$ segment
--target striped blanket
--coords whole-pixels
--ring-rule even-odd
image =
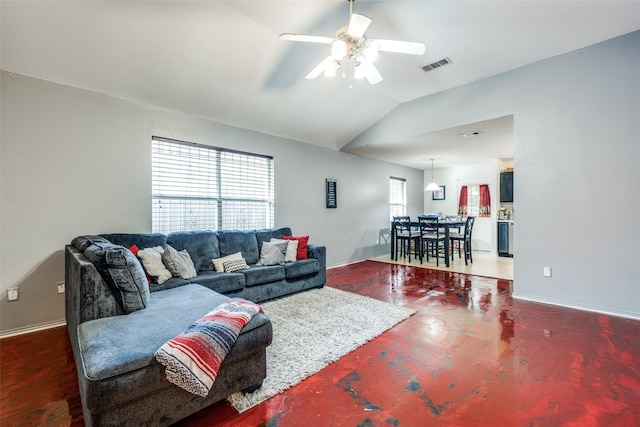
[[[186,330],[163,345],[156,351],[155,356],[158,362],[165,366],[167,380],[191,393],[203,397],[207,396],[214,382],[222,362],[233,346],[242,328],[250,321],[253,316],[262,310],[260,306],[249,301],[238,299],[232,299],[222,304],[189,326]]]

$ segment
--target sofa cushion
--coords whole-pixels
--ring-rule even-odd
[[[89,321],[78,326],[78,337],[81,361],[85,376],[88,380],[86,394],[90,409],[103,411],[107,408],[153,393],[165,387],[175,387],[166,380],[164,369],[153,357],[154,352],[166,342],[181,333],[185,328],[229,298],[196,284],[191,284],[152,294],[149,309],[136,312],[126,316],[116,316]],[[252,318],[244,328],[223,364],[232,363],[268,345],[271,341],[271,327],[268,317],[261,313]]]
[[[293,263],[288,263],[284,265],[286,279],[292,279],[312,274],[315,274],[319,272],[319,263],[317,259],[308,259],[304,260],[299,260]]]
[[[150,292],[155,292],[174,288],[179,287],[185,285],[194,281],[196,279],[184,279],[177,277],[173,277],[160,284],[152,282],[149,286]]]
[[[167,239],[164,234],[156,233],[150,233],[146,234],[142,233],[113,233],[109,234],[104,234],[100,235],[112,243],[123,246],[127,248],[132,247],[130,246],[135,245],[140,249],[144,249],[158,246],[163,247],[165,246]]]
[[[95,243],[112,243],[107,239],[101,236],[89,235],[79,236],[75,238],[71,241],[71,244],[82,253],[90,246]]]
[[[291,229],[288,227],[279,227],[281,228],[265,229],[255,231],[259,251],[261,248],[263,243],[271,241],[271,239],[281,239],[285,236],[292,236]]]
[[[208,396],[217,377],[222,363],[232,348],[242,329],[254,316],[262,311],[262,306],[243,299],[231,299],[223,303],[187,327],[184,331],[161,346],[154,354],[156,360],[166,368],[166,379],[184,390],[201,397]]]
[[[185,279],[190,279],[197,276],[196,270],[189,253],[184,249],[179,252],[170,245],[168,243],[164,249],[164,253],[162,259],[164,264],[171,273],[173,277],[179,277]]]
[[[223,230],[217,232],[221,256],[233,254],[240,251],[243,257],[249,265],[256,264],[259,259],[259,253],[258,244],[256,238],[256,233],[253,231],[237,231],[233,230],[229,231]]]
[[[146,275],[139,261],[127,248],[109,243],[95,243],[85,249],[84,254],[95,266],[113,293],[117,301],[126,312],[130,313],[147,307],[149,300],[149,289]]]
[[[198,273],[205,271],[212,271],[213,267],[210,260],[220,257],[220,253],[217,235],[212,231],[202,231],[188,231],[174,232],[167,235],[167,243],[178,251],[185,250],[189,253],[196,269]]]
[[[242,290],[245,285],[245,276],[241,273],[222,273],[210,271],[211,272],[203,272],[191,280],[192,283],[196,283],[220,293],[228,293]]]
[[[245,276],[245,285],[247,287],[265,284],[282,280],[285,278],[285,271],[283,265],[267,266],[256,265],[242,271]]]

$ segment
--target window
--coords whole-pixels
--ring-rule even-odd
[[[479,214],[480,196],[479,185],[468,185],[467,215],[472,216],[478,216]]]
[[[467,215],[487,218],[491,217],[491,202],[490,189],[488,184],[482,184],[478,185],[462,185],[460,188],[458,207],[458,215],[467,216]]]
[[[406,215],[407,208],[406,205],[406,179],[393,177],[390,177],[390,220],[392,220],[394,216],[402,216]]]
[[[242,152],[162,138],[152,137],[152,232],[165,233],[184,230],[257,229],[274,227],[274,208],[273,157]]]

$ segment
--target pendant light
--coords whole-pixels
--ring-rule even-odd
[[[424,190],[425,191],[439,191],[441,190],[437,183],[434,181],[433,176],[433,160],[435,159],[431,159],[431,172],[432,178],[431,176],[431,181],[428,185]]]

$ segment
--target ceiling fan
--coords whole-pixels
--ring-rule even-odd
[[[420,42],[414,42],[374,39],[368,39],[365,33],[371,23],[372,19],[363,15],[353,13],[352,9],[354,0],[348,0],[350,5],[350,15],[349,24],[339,29],[334,38],[328,37],[284,33],[279,36],[283,40],[318,43],[331,45],[331,54],[305,76],[306,79],[314,79],[324,72],[325,76],[334,76],[340,67],[343,66],[343,77],[346,73],[346,69],[351,64],[353,68],[353,76],[357,78],[366,77],[370,84],[374,85],[382,81],[382,77],[373,63],[379,51],[421,55],[425,52],[425,44]]]

